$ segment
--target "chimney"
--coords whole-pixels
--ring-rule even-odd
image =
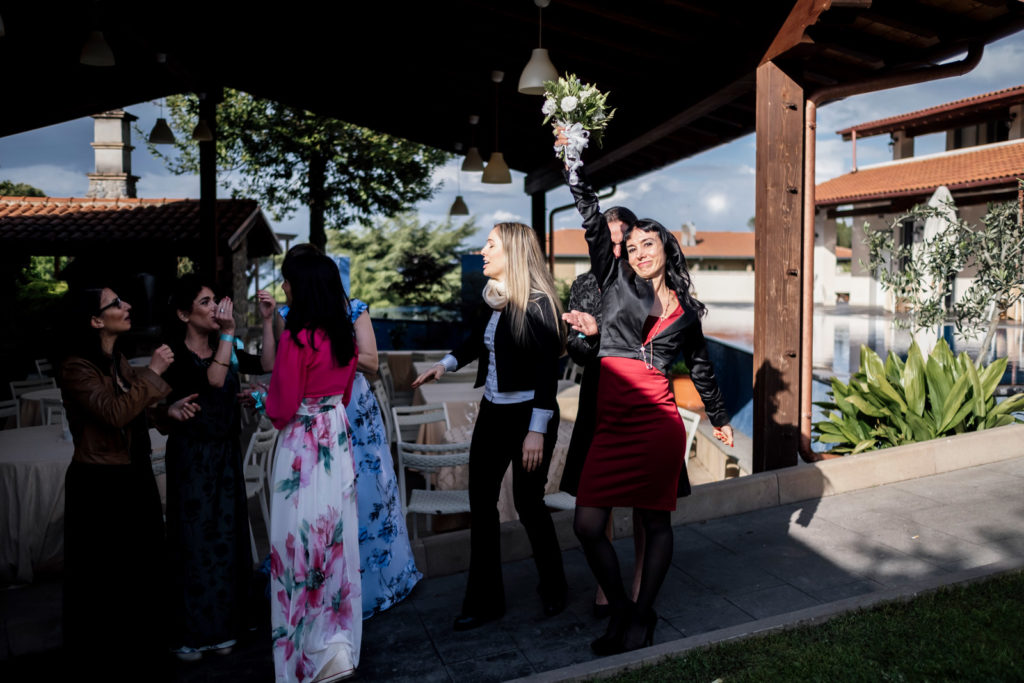
[[[695,235],[696,231],[695,225],[688,222],[682,224],[681,231],[680,244],[684,247],[696,245]]]
[[[137,177],[131,174],[131,152],[133,148],[130,142],[130,123],[138,119],[133,115],[119,109],[94,115],[94,140],[91,144],[95,155],[95,172],[89,174],[89,188],[86,196],[92,198],[135,198]]]

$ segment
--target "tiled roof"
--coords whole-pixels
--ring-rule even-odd
[[[1010,142],[974,147],[917,158],[911,158],[863,168],[816,185],[815,205],[832,205],[907,195],[927,195],[943,184],[951,190],[1007,184],[1015,185],[1015,178],[1024,176],[1024,140],[1015,140]]]
[[[698,231],[695,235],[696,245],[682,247],[684,255],[689,259],[754,259],[754,232],[706,231]],[[564,229],[554,231],[554,253],[556,257],[587,257],[588,252],[583,229]],[[677,240],[681,240],[682,232],[672,232]]]
[[[200,243],[199,199],[147,199],[133,198],[111,199],[37,197],[0,197],[0,244],[4,248],[34,251],[38,254],[76,254],[101,246],[114,244],[127,247],[171,249],[175,255],[192,254]],[[244,199],[218,199],[216,205],[216,218],[221,236],[234,249],[252,228],[258,228],[261,254],[253,254],[250,248],[250,256],[281,252],[257,201]]]
[[[1024,84],[988,93],[973,96],[947,103],[899,115],[851,126],[835,132],[847,137],[856,129],[858,137],[863,137],[896,131],[904,128],[909,124],[915,124],[935,117],[952,118],[981,109],[1012,105],[1024,101]]]

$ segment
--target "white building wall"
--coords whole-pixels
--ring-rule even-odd
[[[690,272],[691,278],[697,299],[704,303],[754,303],[754,271],[713,271],[701,270]]]

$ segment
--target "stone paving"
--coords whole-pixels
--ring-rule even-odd
[[[677,527],[673,564],[656,606],[659,616],[654,649],[671,650],[676,642],[700,634],[730,633],[766,618],[785,620],[790,614],[844,600],[912,588],[922,581],[954,580],[960,571],[1024,560],[1024,456],[1010,460]],[[461,602],[465,573],[424,580],[405,602],[365,623],[359,678],[363,680],[412,681],[500,681],[543,674],[546,681],[577,677],[596,664],[588,645],[604,628],[590,613],[595,583],[578,548],[563,553],[571,592],[566,612],[545,620],[535,589],[536,575],[531,558],[504,564],[508,612],[504,618],[474,631],[456,633],[450,628]],[[46,582],[0,594],[0,680],[49,680],[43,673],[59,671],[59,582]],[[262,624],[232,654],[186,665],[169,658],[164,671],[148,672],[148,679],[186,682],[273,680],[266,624]],[[629,538],[615,541],[627,575],[631,571],[632,543]],[[643,658],[645,650],[615,659]]]

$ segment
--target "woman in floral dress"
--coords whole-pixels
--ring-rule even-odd
[[[363,373],[376,373],[378,368],[377,347],[367,303],[353,298],[351,302],[351,319],[354,325],[358,351],[358,368],[347,413],[356,471],[359,514],[359,540],[361,563],[363,619],[367,619],[403,600],[422,577],[415,564],[399,499],[399,493],[390,450],[379,406],[369,383]]]
[[[361,585],[359,573],[358,515],[354,467],[343,405],[350,398],[356,367],[356,347],[347,298],[336,265],[327,256],[305,252],[286,260],[282,266],[283,286],[290,309],[279,346],[266,404],[267,417],[281,430],[274,465],[270,531],[271,549],[271,620],[276,681],[338,681],[353,674],[358,663],[361,637]]]

